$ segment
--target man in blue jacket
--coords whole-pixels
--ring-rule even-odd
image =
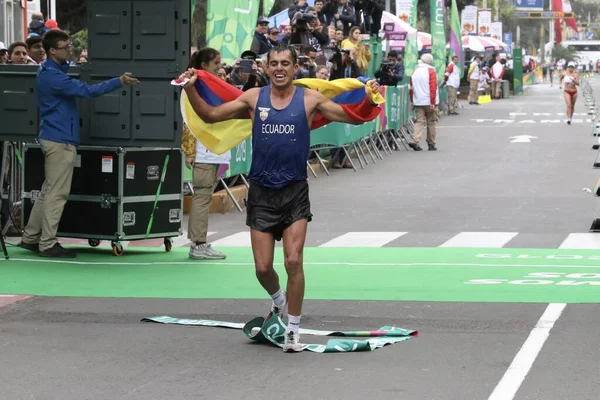
[[[113,91],[127,84],[133,85],[140,82],[128,73],[95,85],[90,85],[69,77],[67,73],[72,55],[72,47],[68,34],[60,30],[50,30],[44,35],[43,44],[48,59],[42,63],[38,71],[36,82],[37,102],[40,114],[39,142],[45,158],[45,181],[42,187],[41,194],[35,203],[24,231],[20,247],[37,252],[44,257],[74,258],[75,253],[62,247],[57,241],[56,235],[65,204],[70,193],[72,179],[80,138],[79,115],[76,102],[77,97],[97,97]]]

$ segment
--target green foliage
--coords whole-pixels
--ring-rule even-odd
[[[561,44],[562,45],[555,45],[553,48],[552,53],[552,57],[556,60],[565,59],[567,62],[572,61],[576,61],[578,58],[577,53],[578,52],[570,48],[566,47]]]
[[[87,28],[76,33],[71,36],[71,40],[73,44],[73,49],[74,53],[78,58],[82,51],[82,50],[87,49],[88,37],[88,32]]]

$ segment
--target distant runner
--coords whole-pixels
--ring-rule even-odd
[[[570,126],[578,94],[577,87],[580,83],[580,79],[579,75],[575,70],[575,65],[572,61],[568,63],[568,68],[566,73],[561,75],[559,82],[559,89],[563,89],[562,88],[563,81],[565,83],[564,96],[566,104],[567,112],[567,122]]]

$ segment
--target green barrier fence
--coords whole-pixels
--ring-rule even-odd
[[[414,115],[414,111],[409,110],[408,84],[395,87],[382,87],[386,101],[381,114],[376,120],[360,125],[355,125],[340,123],[331,123],[311,132],[310,144],[312,148],[342,147],[347,146],[388,130],[398,131],[409,126],[410,120]],[[231,150],[231,156],[230,167],[222,178],[229,178],[240,175],[249,174],[252,156],[252,147],[250,137]],[[192,182],[191,170],[185,168],[184,182]]]

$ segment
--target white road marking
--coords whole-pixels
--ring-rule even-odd
[[[456,267],[454,266],[465,267],[504,268],[511,267],[528,269],[535,268],[578,269],[600,269],[600,265],[583,265],[539,264],[534,265],[530,264],[507,264],[465,263],[382,263],[356,262],[304,262],[304,266],[354,266],[377,267]],[[51,263],[82,265],[124,265],[137,266],[170,265],[189,265],[193,263],[192,261],[171,261],[167,260],[158,262],[114,262],[110,261],[104,262],[76,261],[42,259],[34,258],[13,258],[9,260],[0,259],[0,264],[3,262],[28,262]],[[215,264],[227,266],[255,266],[254,262],[230,262],[219,260],[215,260]],[[274,265],[283,266],[284,262],[274,262]]]
[[[381,247],[390,242],[407,233],[408,232],[348,232],[320,245],[319,247]]]
[[[246,231],[244,232],[239,232],[225,237],[212,242],[212,246],[215,247],[219,246],[222,247],[251,247],[250,232]]]
[[[567,237],[561,244],[558,249],[600,249],[600,234],[596,233],[572,233],[567,236]]]
[[[512,400],[526,377],[549,335],[552,328],[561,315],[566,306],[564,303],[552,303],[547,306],[545,311],[523,345],[500,381],[488,399],[489,400]]]
[[[454,247],[477,248],[501,248],[519,233],[516,232],[461,232],[450,239],[438,247]]]

